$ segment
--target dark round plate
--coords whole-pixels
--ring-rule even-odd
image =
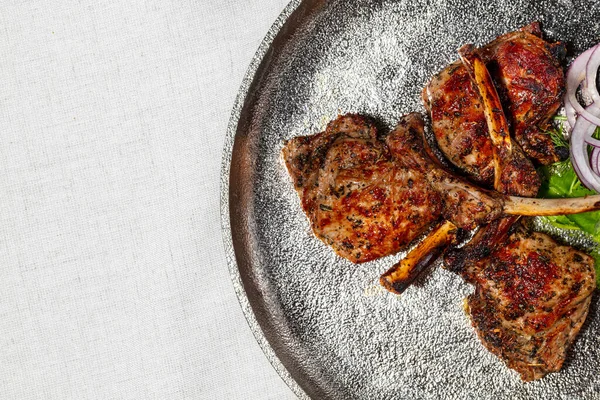
[[[596,301],[563,370],[538,381],[526,384],[480,344],[462,308],[462,299],[473,289],[452,273],[437,267],[399,298],[378,288],[377,278],[403,254],[355,266],[339,257],[313,236],[279,155],[284,139],[317,132],[340,113],[357,112],[373,116],[389,129],[405,112],[424,111],[420,101],[421,88],[433,74],[457,58],[456,49],[466,43],[484,44],[499,35],[539,19],[549,39],[566,41],[574,54],[600,41],[600,4],[594,1],[560,0],[535,1],[439,0],[393,1],[309,0],[292,2],[274,24],[254,58],[241,87],[228,129],[222,168],[222,223],[230,271],[242,308],[257,339],[271,363],[300,398],[330,399],[467,398],[477,399],[574,398],[600,398],[600,335]]]

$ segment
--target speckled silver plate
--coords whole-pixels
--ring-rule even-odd
[[[229,267],[240,302],[256,338],[278,372],[300,398],[330,399],[556,399],[600,399],[600,320],[595,299],[588,320],[562,371],[527,385],[482,347],[462,309],[462,299],[473,289],[452,273],[436,267],[399,298],[378,288],[377,277],[403,254],[359,265],[341,259],[312,235],[279,154],[284,139],[317,132],[340,113],[360,112],[377,118],[385,130],[391,128],[401,115],[411,111],[423,111],[419,92],[430,76],[457,58],[456,49],[465,43],[483,44],[503,33],[540,19],[549,38],[568,42],[572,54],[600,41],[600,3],[596,1],[561,0],[536,1],[532,0],[399,0],[395,1],[308,0],[292,2],[273,25],[254,58],[239,93],[228,130],[222,169],[222,222]]]

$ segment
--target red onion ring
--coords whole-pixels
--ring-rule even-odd
[[[596,80],[600,66],[600,43],[587,50],[575,59],[569,68],[566,79],[565,110],[568,123],[571,127],[570,138],[571,145],[570,150],[571,162],[576,173],[583,185],[600,193],[600,140],[592,137],[600,123],[600,95],[596,84]],[[578,102],[576,95],[580,85],[583,95],[590,97],[593,102],[585,107]],[[588,146],[592,146],[591,155],[588,150]]]
[[[592,135],[595,130],[596,126],[592,124],[584,118],[578,118],[571,134],[571,143],[570,152],[572,164],[577,175],[580,179],[583,185],[600,193],[600,176],[594,173],[591,167],[587,147],[586,138]]]
[[[571,104],[565,98],[565,113],[567,117],[567,121],[569,124],[569,128],[573,129],[577,120],[577,113]]]
[[[577,90],[581,84],[586,78],[587,65],[596,49],[600,46],[600,44],[587,50],[574,60],[567,73],[565,101],[565,107],[569,112],[568,107],[572,107],[579,115],[595,125],[600,125],[600,117],[594,115],[583,107],[577,100],[576,95]],[[568,122],[573,130],[574,128],[575,124],[572,119]]]
[[[586,143],[591,146],[595,147],[600,147],[600,140],[595,138],[592,136],[594,132],[595,128],[595,125],[590,123],[590,125],[594,125],[594,129],[590,132],[586,132],[583,136]],[[594,103],[591,104],[591,105],[586,108],[586,110],[595,116],[600,117],[600,104]],[[577,133],[578,135],[582,133]]]
[[[600,140],[596,139],[591,136],[585,136],[584,139],[585,143],[596,148],[596,147],[600,147]],[[592,132],[593,134],[593,131]]]
[[[576,112],[575,110],[565,98],[565,112],[569,126],[572,129],[575,125],[577,117]]]
[[[594,103],[600,102],[600,95],[597,88],[596,83],[596,79],[598,71],[600,67],[600,45],[596,45],[591,49],[594,49],[586,65],[585,81],[583,88],[585,91],[591,98]]]
[[[596,147],[593,148],[590,159],[590,163],[592,170],[595,174],[600,176],[599,161],[600,157],[600,148]]]
[[[577,175],[585,186],[590,189],[600,192],[600,176],[593,170],[588,153],[588,143],[596,148],[600,148],[600,140],[592,138],[592,136],[596,129],[596,125],[592,124],[586,119],[579,117],[571,133],[571,147],[570,151],[572,164]],[[594,104],[588,107],[589,111],[600,115],[600,108]]]

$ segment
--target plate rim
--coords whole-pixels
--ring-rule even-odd
[[[267,339],[263,330],[258,321],[243,282],[236,257],[232,234],[231,225],[230,179],[233,150],[238,128],[244,107],[251,100],[254,89],[261,85],[261,71],[266,71],[274,59],[273,46],[276,41],[281,41],[290,36],[293,29],[287,29],[293,16],[297,16],[314,3],[323,3],[325,0],[291,0],[280,13],[263,38],[252,58],[240,85],[232,109],[228,123],[222,153],[220,179],[220,198],[221,232],[229,274],[241,309],[255,339],[266,357],[279,376],[299,399],[310,399],[307,393],[300,385],[284,365]]]
[[[240,123],[246,114],[252,115],[252,110],[247,110],[246,106],[251,106],[270,68],[277,63],[281,50],[279,43],[284,43],[293,36],[296,26],[303,23],[304,13],[310,14],[320,5],[326,4],[328,0],[290,0],[268,30],[252,58],[240,85],[233,106],[227,128],[222,152],[220,184],[220,199],[221,231],[230,278],[245,318],[258,344],[272,366],[281,378],[299,399],[328,398],[319,387],[315,387],[292,366],[286,367],[278,355],[276,347],[272,345],[259,321],[262,310],[250,300],[249,294],[245,287],[236,253],[231,225],[232,207],[230,182],[234,147],[238,133],[241,129]]]

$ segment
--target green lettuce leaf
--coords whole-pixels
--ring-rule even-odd
[[[541,172],[543,177],[543,182],[538,197],[547,198],[567,198],[580,197],[597,194],[595,191],[588,189],[581,183],[574,170],[570,160],[565,161],[541,168]],[[579,230],[587,233],[599,245],[592,251],[591,256],[595,259],[595,263],[597,275],[597,285],[600,289],[600,211],[595,211],[579,214],[544,217],[541,218],[559,229],[574,230]]]
[[[573,168],[571,162],[568,160],[564,162],[558,163],[542,168],[542,172],[544,178],[538,197],[549,198],[565,198],[582,197],[597,194],[595,191],[588,189],[582,185]],[[600,242],[600,210],[586,213],[551,217],[546,217],[554,226],[565,229],[579,229],[591,235],[596,241]]]

